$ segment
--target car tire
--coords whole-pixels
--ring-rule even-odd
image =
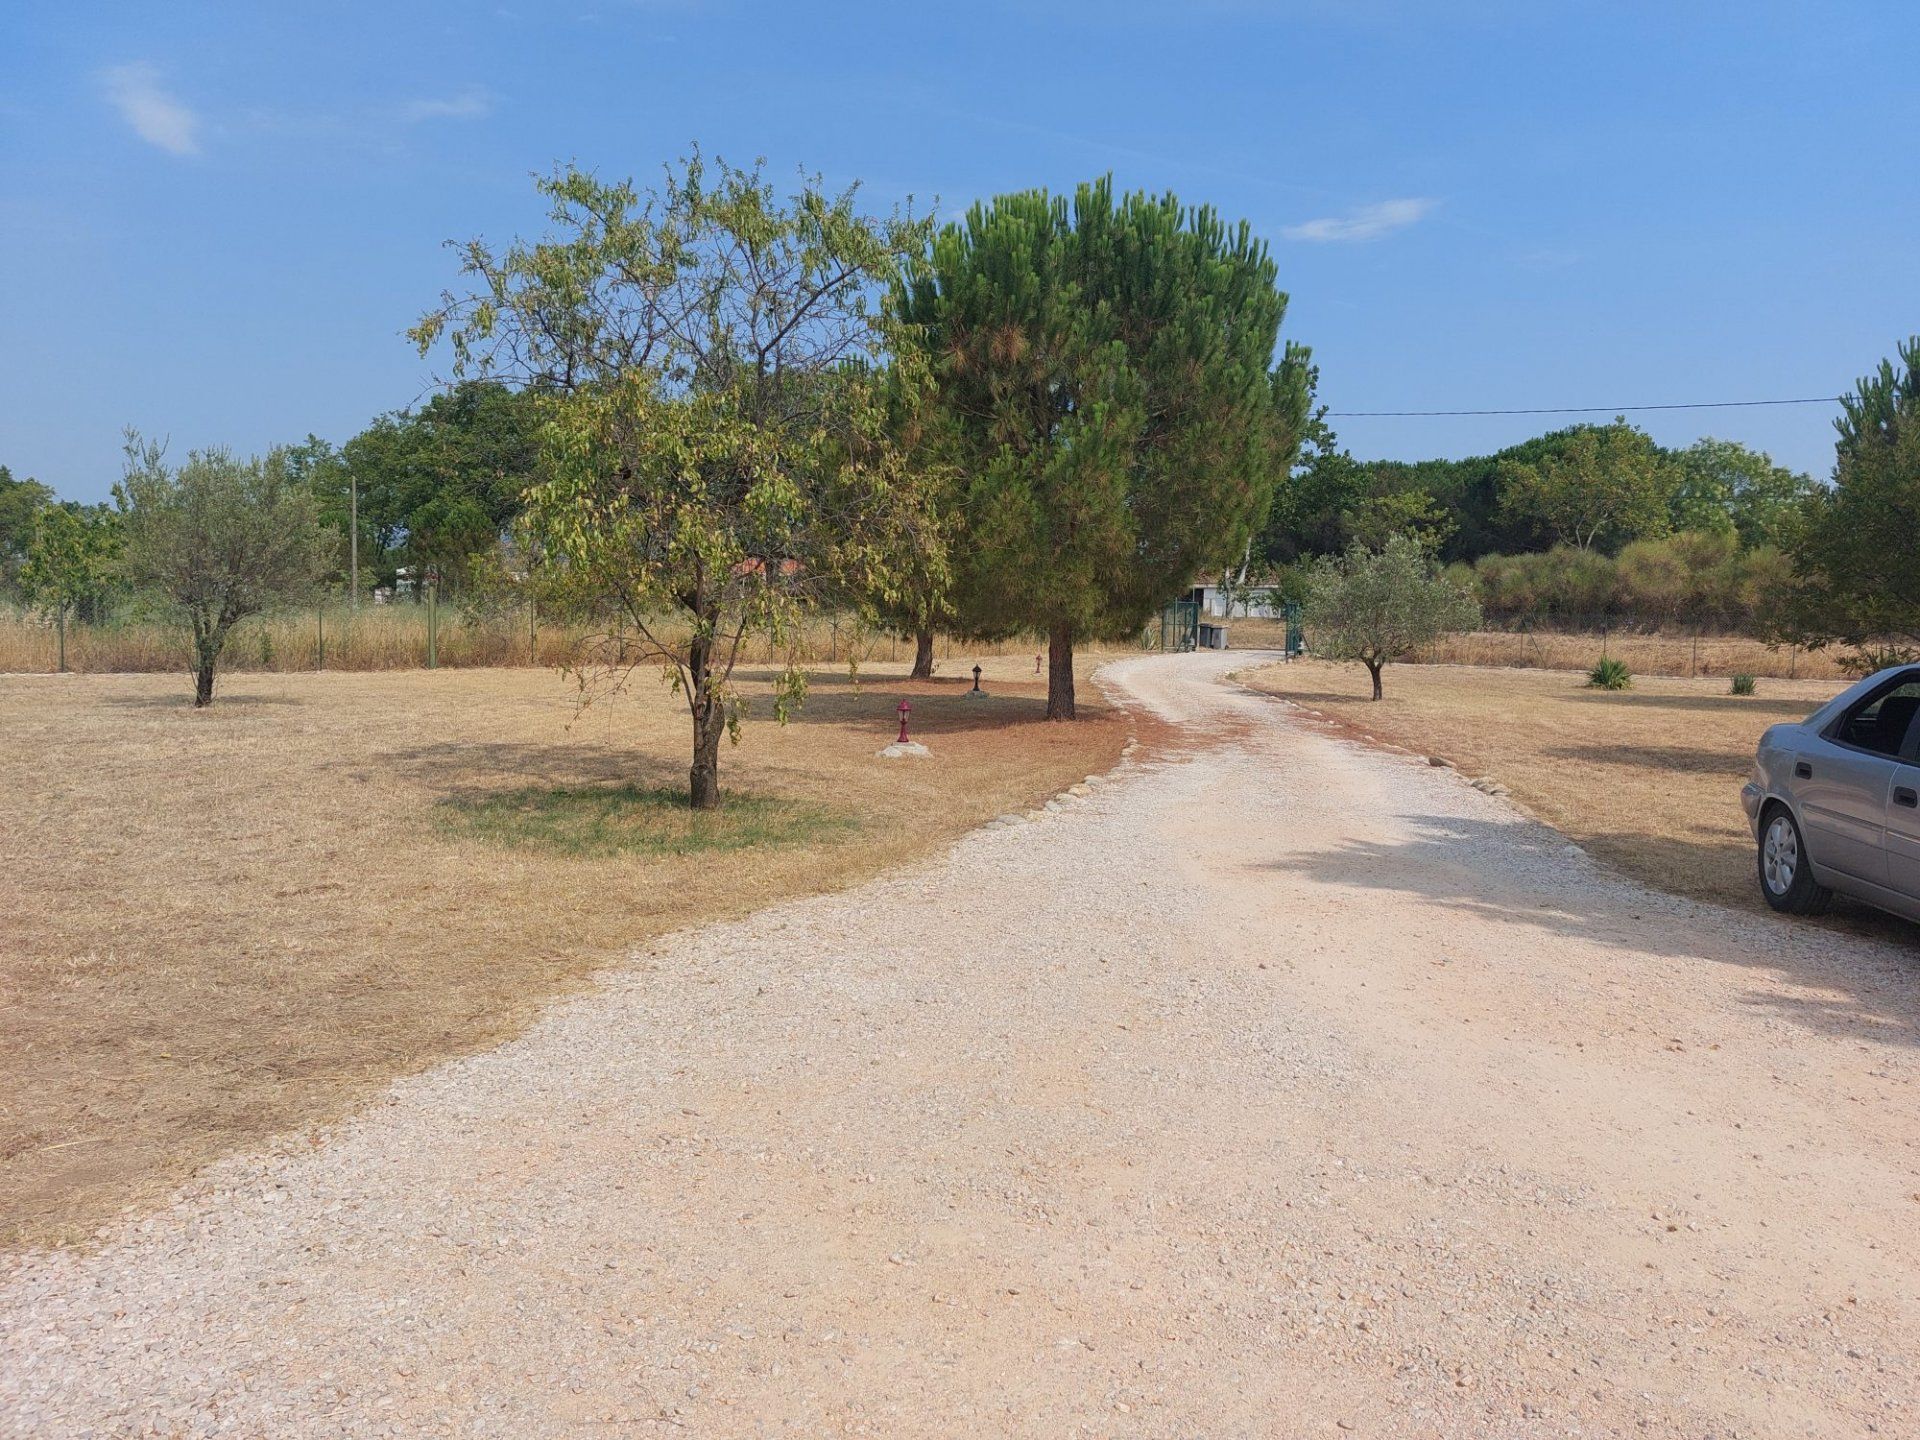
[[[1800,829],[1789,808],[1776,802],[1762,813],[1757,851],[1757,874],[1763,899],[1776,912],[1797,915],[1815,915],[1826,912],[1834,893],[1814,879]]]

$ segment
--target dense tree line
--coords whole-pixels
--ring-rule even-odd
[[[337,445],[315,437],[250,460],[209,449],[175,466],[135,439],[114,506],[76,506],[0,468],[0,588],[60,622],[139,597],[192,631],[197,696],[205,703],[223,638],[240,616],[319,591],[416,593],[423,575],[457,598],[541,594],[607,622],[596,674],[619,688],[643,664],[684,694],[693,726],[692,801],[718,803],[718,744],[745,713],[729,677],[744,636],[779,637],[817,606],[849,607],[920,641],[917,674],[930,670],[932,631],[984,638],[1039,632],[1050,640],[1049,717],[1072,718],[1074,647],[1127,636],[1199,576],[1233,590],[1267,582],[1313,604],[1324,630],[1360,595],[1375,618],[1351,647],[1363,659],[1397,653],[1415,611],[1480,612],[1500,623],[1730,625],[1808,643],[1920,645],[1920,338],[1862,380],[1844,404],[1832,483],[1819,483],[1723,438],[1670,450],[1624,420],[1565,427],[1486,456],[1413,462],[1357,461],[1330,428],[1309,351],[1279,334],[1288,301],[1265,246],[1209,209],[1092,182],[1068,197],[1025,191],[977,205],[958,223],[871,216],[811,178],[783,197],[763,177],[695,154],[652,191],[564,168],[540,183],[552,226],[540,242],[462,247],[464,288],[448,291],[412,333],[422,352],[451,352],[453,383]],[[802,699],[803,676],[779,684],[781,712]]]
[[[1662,447],[1622,418],[1607,425],[1578,425],[1541,435],[1487,456],[1419,461],[1358,461],[1340,447],[1322,417],[1317,423],[1261,539],[1262,558],[1276,568],[1316,555],[1340,553],[1355,541],[1376,549],[1388,534],[1414,532],[1446,563],[1478,561],[1482,556],[1539,553],[1557,546],[1614,556],[1629,544],[1687,531],[1729,535],[1740,549],[1782,544],[1817,484],[1737,442],[1707,437],[1680,451]]]

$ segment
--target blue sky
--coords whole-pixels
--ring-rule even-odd
[[[527,177],[564,160],[643,178],[694,141],[725,156],[864,182],[869,203],[959,210],[976,197],[1114,172],[1120,183],[1210,202],[1270,238],[1291,303],[1285,333],[1313,345],[1335,411],[1673,402],[1834,395],[1920,324],[1920,190],[1907,149],[1920,127],[1920,29],[1903,3],[1557,3],[1553,0],[1239,0],[920,6],[589,0],[568,3],[9,4],[0,21],[0,461],[77,499],[102,498],[117,474],[120,428],[251,450],[314,433],[342,441],[378,412],[418,401],[435,374],[399,334],[454,276],[446,238],[535,232],[542,219]],[[1824,476],[1832,458],[1829,407],[1636,416],[1664,442],[1728,434]],[[1563,421],[1489,418],[1337,421],[1340,437],[1361,457],[1461,455],[1498,447]]]

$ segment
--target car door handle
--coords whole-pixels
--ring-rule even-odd
[[[1913,787],[1897,786],[1892,791],[1893,804],[1909,808],[1920,808],[1920,795]]]
[[[1802,761],[1795,764],[1794,771],[1797,778],[1805,779],[1812,778],[1813,773],[1812,768],[1807,762]]]

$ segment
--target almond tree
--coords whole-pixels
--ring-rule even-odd
[[[893,548],[908,529],[919,494],[890,434],[884,357],[889,325],[878,300],[906,257],[925,245],[927,225],[909,218],[870,219],[857,211],[853,190],[829,195],[813,177],[782,202],[761,174],[695,155],[648,193],[568,168],[539,183],[552,205],[553,237],[497,254],[480,240],[463,247],[471,291],[449,295],[412,333],[424,353],[443,340],[451,345],[456,374],[484,371],[554,395],[547,435],[548,477],[527,491],[526,526],[548,563],[563,569],[576,594],[600,603],[617,618],[579,672],[584,698],[620,691],[642,670],[661,674],[687,705],[692,732],[689,803],[704,810],[719,805],[719,740],[738,736],[744,707],[731,679],[745,639],[756,634],[777,644],[828,594],[891,596]],[[790,666],[776,681],[775,715],[782,720],[804,693],[804,676]]]

